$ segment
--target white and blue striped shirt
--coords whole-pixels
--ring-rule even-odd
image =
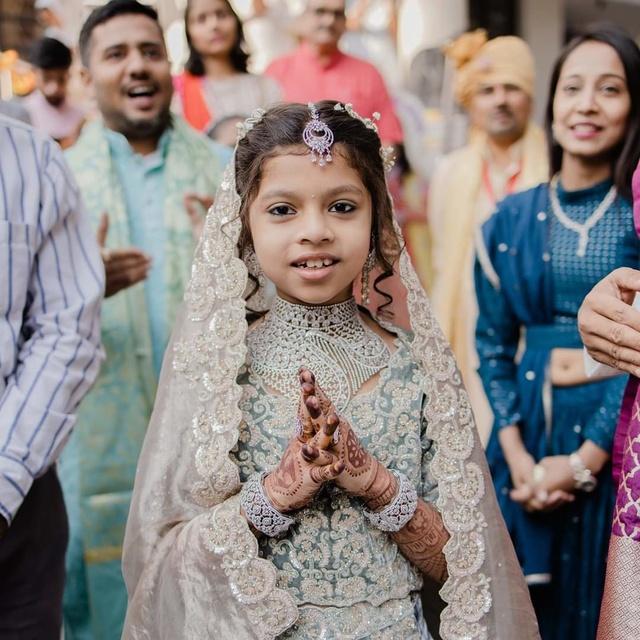
[[[57,145],[28,126],[0,116],[0,515],[10,523],[34,481],[55,462],[74,425],[76,407],[95,379],[103,357],[100,345],[100,307],[104,286],[104,271],[93,233],[83,214],[79,191]]]

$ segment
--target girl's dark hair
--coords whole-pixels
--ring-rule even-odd
[[[605,24],[592,27],[571,40],[562,52],[552,71],[549,95],[546,111],[546,129],[549,147],[551,176],[555,175],[561,168],[563,150],[554,139],[552,130],[553,118],[553,105],[561,70],[569,55],[578,47],[587,42],[599,42],[611,46],[617,53],[624,67],[631,104],[625,133],[619,144],[610,152],[612,168],[612,178],[620,194],[631,200],[631,186],[632,176],[640,157],[640,50],[632,38],[622,29],[614,25]]]
[[[383,271],[375,280],[373,288],[387,300],[378,309],[378,313],[390,313],[385,309],[392,301],[392,296],[379,289],[379,284],[393,274],[393,266],[401,250],[394,228],[392,203],[388,193],[381,154],[381,142],[377,133],[343,110],[335,110],[336,101],[326,100],[316,103],[319,118],[333,131],[334,139],[333,155],[341,154],[353,169],[357,171],[371,198],[372,212],[371,248],[375,251],[376,265]],[[259,190],[262,171],[265,161],[278,155],[289,147],[302,148],[301,153],[309,153],[302,141],[303,131],[311,118],[309,106],[294,103],[272,107],[238,144],[235,156],[236,170],[236,187],[241,200],[240,215],[242,222],[240,245],[241,254],[253,244],[249,226],[249,208]]]
[[[229,54],[232,66],[237,72],[246,73],[249,55],[245,50],[245,42],[242,22],[228,0],[223,0],[234,17],[236,24],[236,39]],[[194,48],[189,31],[189,17],[192,10],[193,0],[188,0],[185,12],[185,32],[189,50],[189,56],[185,66],[186,71],[195,76],[205,76],[205,69],[203,59],[200,53]]]

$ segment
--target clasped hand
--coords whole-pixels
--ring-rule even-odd
[[[573,472],[569,463],[569,457],[565,455],[549,456],[544,458],[536,465],[535,461],[529,453],[524,452],[509,462],[512,480],[514,487],[510,493],[511,499],[520,504],[528,511],[552,511],[575,500]]]
[[[312,500],[324,483],[332,481],[350,495],[362,497],[369,502],[387,498],[386,494],[394,495],[395,477],[363,448],[349,423],[339,416],[333,404],[317,383],[313,375],[308,369],[302,368],[299,373],[300,387],[300,399],[297,420],[298,432],[290,441],[277,467],[264,479],[264,489],[275,508],[282,512],[286,512],[302,508]]]

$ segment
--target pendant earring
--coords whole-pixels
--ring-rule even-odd
[[[370,292],[369,281],[370,273],[374,266],[376,257],[375,254],[375,250],[371,250],[368,255],[362,270],[361,293],[362,302],[366,307],[370,302],[369,294]]]

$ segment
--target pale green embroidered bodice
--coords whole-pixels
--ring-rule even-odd
[[[361,501],[348,496],[333,486],[328,486],[305,508],[295,514],[297,522],[283,538],[260,538],[260,555],[272,561],[278,570],[279,586],[288,590],[303,609],[307,606],[350,608],[349,620],[361,610],[370,619],[376,607],[382,615],[379,620],[368,620],[362,628],[368,631],[340,637],[378,637],[374,632],[388,627],[396,619],[406,625],[413,610],[409,595],[420,590],[423,581],[418,571],[402,556],[390,535],[375,528],[364,518]],[[420,372],[411,359],[409,349],[404,339],[398,339],[388,366],[381,372],[376,387],[352,398],[344,413],[365,446],[385,466],[402,472],[414,482],[419,494],[426,500],[435,501],[438,491],[430,475],[430,463],[435,452],[432,442],[425,435],[426,424],[422,415],[424,397],[420,389]],[[291,399],[269,394],[260,381],[248,368],[239,377],[244,390],[241,405],[244,419],[237,446],[232,453],[239,467],[242,482],[254,472],[271,469],[276,466],[293,434],[297,398]],[[307,637],[306,633],[286,637],[298,638]]]

